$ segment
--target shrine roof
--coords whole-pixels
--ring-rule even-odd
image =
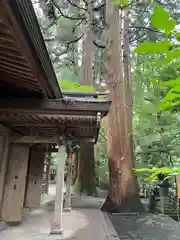
[[[32,4],[30,0],[9,0],[9,1],[0,1],[0,72],[1,76],[0,93],[0,98],[9,97],[21,97],[44,98],[61,98],[62,94],[58,84],[50,58],[35,14]]]

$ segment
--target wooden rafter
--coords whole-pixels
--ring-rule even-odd
[[[45,100],[23,99],[2,99],[0,102],[0,111],[3,112],[8,112],[19,113],[23,112],[23,114],[30,114],[42,116],[55,115],[59,115],[64,114],[77,116],[80,115],[92,116],[96,116],[99,111],[103,117],[104,116],[108,113],[110,106],[110,101],[104,100],[81,99],[75,100],[77,99],[65,98],[67,99]]]

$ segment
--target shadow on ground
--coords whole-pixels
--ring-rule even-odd
[[[110,218],[121,240],[129,239],[129,240],[133,239],[138,240],[175,240],[180,239],[180,224],[172,219],[166,216],[163,216],[151,214],[142,214],[144,215],[130,216],[112,216],[111,214]]]
[[[104,199],[89,197],[76,197],[78,196],[72,198],[72,203],[73,211],[63,213],[63,224],[64,232],[63,236],[57,236],[49,235],[51,222],[52,221],[54,206],[54,200],[51,198],[47,201],[43,203],[41,209],[29,210],[24,212],[24,218],[20,226],[16,227],[8,227],[8,229],[0,232],[0,239],[3,240],[11,240],[9,239],[18,240],[48,240],[52,239],[56,240],[60,239],[75,240],[108,240],[107,235],[111,235],[112,232],[113,239],[118,239],[118,235],[117,237],[112,230],[112,224],[109,228],[107,225],[103,214],[101,213],[100,208],[104,200]]]
[[[73,211],[63,213],[63,220],[64,236],[55,236],[49,235],[51,223],[53,215],[54,205],[54,201],[55,191],[53,186],[50,190],[51,195],[42,197],[42,205],[40,209],[24,211],[24,218],[20,226],[16,227],[8,227],[8,229],[3,225],[2,230],[0,227],[0,239],[3,240],[58,240],[62,239],[73,240],[115,240],[120,238],[120,240],[180,240],[180,224],[168,217],[157,215],[149,214],[130,216],[110,215],[109,218],[112,222],[117,232],[117,234],[112,227],[111,222],[100,212],[100,208],[104,202],[104,198],[85,197],[73,196],[72,199],[72,207]]]

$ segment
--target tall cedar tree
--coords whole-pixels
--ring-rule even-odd
[[[132,142],[131,134],[129,134],[130,126],[131,126],[130,121],[132,121],[132,114],[130,120],[130,107],[127,101],[129,84],[126,84],[123,72],[122,51],[121,47],[122,31],[121,26],[122,12],[120,13],[118,6],[113,5],[111,0],[107,0],[106,3],[106,74],[106,82],[110,91],[110,96],[112,103],[110,111],[108,115],[107,148],[108,153],[109,175],[109,181],[108,196],[102,208],[103,211],[114,212],[128,212],[139,211],[143,209],[141,204],[137,186],[137,181],[133,171],[132,147],[131,140]]]

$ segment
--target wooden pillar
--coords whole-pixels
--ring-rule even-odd
[[[9,161],[7,175],[5,190],[3,203],[2,212],[2,217],[5,222],[10,223],[15,223],[15,224],[19,223],[22,219],[22,213],[24,200],[25,190],[27,172],[29,153],[29,149],[28,145],[22,144],[12,144],[11,146],[10,144],[9,155]]]
[[[68,162],[67,178],[66,183],[66,194],[64,207],[64,211],[71,211],[71,191],[72,175],[72,164],[73,159],[70,158],[72,157],[69,157]]]
[[[55,205],[54,216],[53,220],[50,234],[57,235],[61,235],[63,232],[62,225],[62,221],[63,203],[63,198],[64,180],[64,173],[66,154],[66,150],[65,146],[60,146],[58,152],[58,162],[57,167],[56,186],[56,192]]]
[[[0,136],[0,217],[1,219],[1,215],[3,200],[4,196],[5,184],[7,172],[8,160],[9,147],[10,137],[8,136]]]
[[[43,178],[43,174],[44,158],[45,154],[43,148],[32,147],[30,151],[29,163],[27,179],[26,186],[26,194],[25,199],[24,206],[28,208],[39,208],[40,206],[41,197]]]

